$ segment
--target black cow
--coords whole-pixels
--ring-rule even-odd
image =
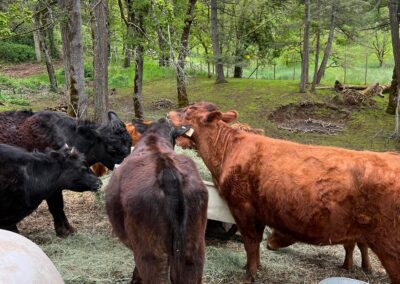
[[[94,191],[100,187],[101,182],[93,173],[87,165],[82,154],[78,153],[75,149],[65,148],[58,150],[49,150],[43,153],[37,151],[29,152],[21,148],[3,144],[0,144],[0,228],[15,231],[17,232],[16,224],[36,209],[42,201],[50,196],[55,192],[61,192],[61,190],[66,188],[80,192],[89,190]]]
[[[0,113],[0,143],[8,144],[21,147],[30,151],[37,149],[42,151],[49,147],[56,150],[61,148],[65,144],[76,147],[79,152],[83,153],[89,166],[95,163],[100,162],[112,170],[114,165],[121,163],[124,158],[130,153],[131,139],[123,123],[113,111],[108,113],[109,122],[101,125],[86,121],[80,121],[59,112],[45,111],[34,113],[30,111],[12,111]],[[51,213],[54,219],[54,223],[57,235],[62,236],[66,236],[76,231],[69,223],[63,210],[64,204],[61,190],[55,192],[46,199]]]
[[[106,197],[107,212],[114,230],[123,243],[133,250],[136,266],[132,282],[154,283],[197,284],[201,283],[204,262],[205,248],[205,230],[207,219],[207,206],[208,194],[207,189],[202,181],[194,163],[190,158],[174,153],[173,148],[176,136],[182,134],[191,128],[179,129],[171,126],[166,119],[161,119],[149,125],[135,123],[136,129],[140,132],[145,132],[136,145],[132,153],[113,174],[108,185]]]

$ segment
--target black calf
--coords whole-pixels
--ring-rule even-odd
[[[20,148],[8,145],[0,144],[0,228],[17,231],[16,224],[35,210],[43,200],[65,188],[80,192],[85,191],[95,191],[100,187],[101,182],[91,171],[84,160],[83,156],[73,149],[66,148],[56,151],[47,151],[46,153],[36,152],[29,152]]]

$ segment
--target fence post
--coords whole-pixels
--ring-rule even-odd
[[[345,49],[344,60],[344,84],[346,83],[347,67],[347,53]]]
[[[255,75],[257,80],[258,78],[258,67],[256,70],[256,74]],[[259,62],[258,61],[258,57],[256,60],[256,66],[258,66]]]
[[[275,81],[276,77],[276,63],[273,63],[273,78]]]
[[[296,66],[296,61],[294,60],[294,56],[293,59],[293,80],[295,80]]]
[[[367,81],[368,67],[368,54],[366,54],[365,69],[365,78],[364,82],[365,80],[365,85],[367,85]]]

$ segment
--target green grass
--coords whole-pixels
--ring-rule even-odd
[[[294,81],[230,79],[228,84],[214,84],[214,80],[202,77],[198,77],[189,81],[188,88],[189,100],[193,102],[200,101],[209,101],[215,103],[224,111],[234,109],[239,112],[239,121],[247,123],[256,128],[263,128],[268,136],[296,141],[301,143],[337,146],[355,149],[368,149],[380,151],[387,150],[393,150],[395,145],[393,140],[388,139],[389,135],[394,131],[395,117],[386,113],[387,98],[375,98],[377,106],[371,109],[365,108],[353,111],[350,120],[341,134],[335,135],[292,133],[284,130],[278,129],[275,123],[271,122],[268,118],[270,114],[282,105],[307,101],[312,102],[324,102],[330,99],[334,94],[330,91],[320,91],[316,94],[309,93],[305,94],[298,93],[298,84]],[[176,82],[166,79],[144,84],[144,102],[147,118],[152,119],[165,115],[167,110],[154,111],[150,109],[151,103],[157,99],[164,98],[176,101]],[[133,117],[131,97],[133,91],[129,88],[121,88],[119,92],[119,97],[111,100],[113,109],[120,110],[128,121]],[[131,112],[124,112],[127,107]]]

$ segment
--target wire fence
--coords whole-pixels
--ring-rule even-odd
[[[390,82],[393,70],[393,65],[386,65],[379,67],[374,64],[368,64],[368,58],[364,65],[353,63],[339,66],[333,65],[329,65],[326,69],[322,83],[332,85],[336,79],[346,84],[370,84],[376,82],[383,84]],[[276,80],[288,80],[299,81],[301,74],[301,61],[292,61],[272,63],[259,62],[258,60],[245,60],[237,63],[242,67],[242,78]],[[206,74],[215,75],[214,64],[206,62],[205,57],[191,56],[187,58],[186,67],[188,72]],[[234,63],[229,62],[224,64],[224,73],[227,78],[233,77],[235,65]],[[314,69],[314,63],[311,63],[309,69],[309,81],[312,81]]]

